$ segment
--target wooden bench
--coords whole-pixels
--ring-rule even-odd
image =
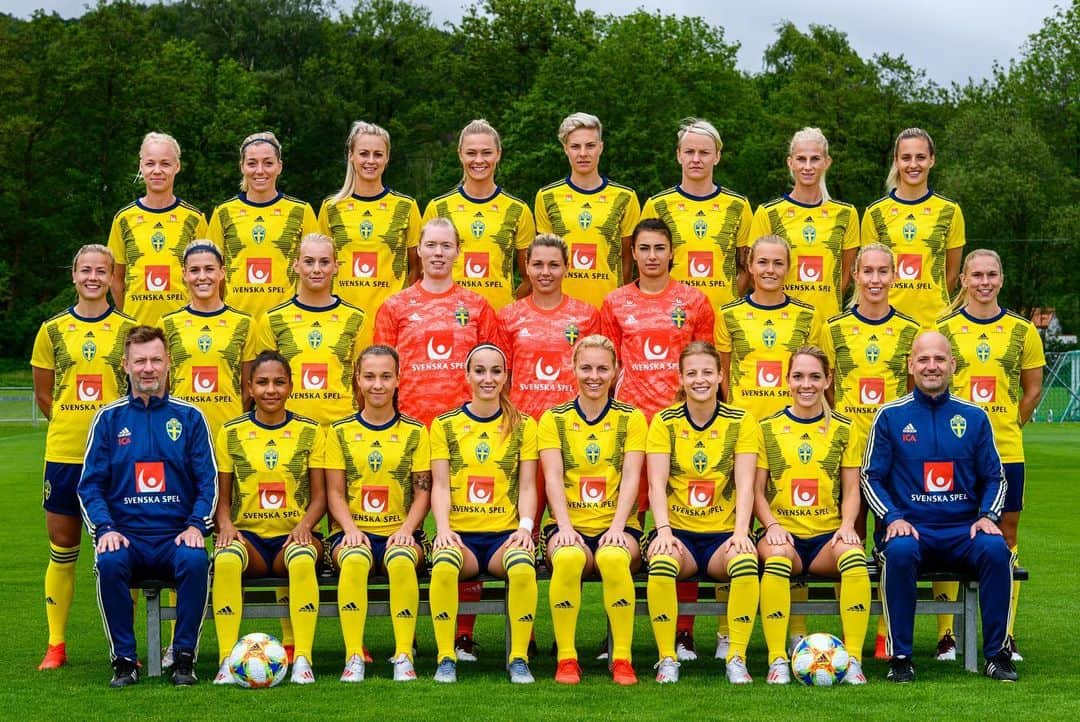
[[[955,632],[958,651],[963,655],[964,669],[975,673],[979,667],[978,631],[980,623],[978,605],[978,581],[950,573],[930,573],[921,575],[916,610],[917,615],[953,614],[958,617]],[[162,649],[161,623],[176,619],[176,608],[165,601],[162,592],[170,587],[169,583],[156,580],[145,580],[135,587],[144,593],[147,610],[147,672],[150,677],[160,676]],[[278,578],[244,579],[244,619],[277,619],[289,616],[288,606],[277,602],[275,588],[288,586],[288,579]],[[792,603],[792,614],[839,616],[839,605],[834,596],[835,579],[805,575],[791,578],[793,582],[804,582],[811,588],[809,601]],[[506,580],[483,575],[477,579],[485,583],[481,600],[459,603],[459,614],[505,614]],[[679,602],[679,615],[716,616],[726,613],[726,604],[715,600],[715,582],[702,581],[697,602]],[[368,617],[385,617],[390,615],[387,578],[373,575],[369,582]],[[318,613],[320,617],[337,617],[337,577],[332,575],[320,575],[320,601]],[[929,583],[942,581],[960,582],[959,591],[955,602],[933,600]],[[636,614],[647,616],[646,586],[647,574],[641,572],[635,575]],[[426,572],[421,572],[419,615],[430,616]],[[1028,571],[1023,568],[1015,568],[1012,575],[1016,581],[1028,581]],[[869,568],[872,583],[877,583],[879,576],[877,564],[870,559]],[[871,602],[871,614],[881,614],[881,603],[876,599]],[[547,580],[551,576],[542,565],[537,571],[539,580]],[[208,605],[205,614],[207,619],[213,619],[212,607]],[[599,577],[589,577],[585,583],[599,583]],[[504,637],[509,646],[508,622]]]

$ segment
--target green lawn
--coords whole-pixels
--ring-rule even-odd
[[[796,713],[854,719],[929,718],[977,719],[1080,716],[1080,682],[1067,646],[1078,636],[1075,572],[1080,540],[1074,531],[1075,510],[1080,507],[1080,426],[1035,424],[1027,430],[1028,471],[1027,510],[1022,527],[1021,562],[1031,570],[1032,580],[1024,588],[1017,632],[1026,661],[1020,664],[1021,683],[1007,686],[964,672],[960,663],[942,664],[929,659],[936,633],[932,618],[920,618],[917,628],[917,682],[900,688],[884,682],[885,663],[869,660],[865,667],[871,683],[864,688],[808,689],[799,687],[771,688],[764,684],[766,660],[759,629],[750,648],[751,672],[757,679],[749,688],[731,688],[723,678],[722,664],[710,658],[715,626],[711,619],[698,619],[697,642],[709,658],[683,665],[681,684],[662,688],[650,679],[655,650],[646,618],[638,618],[634,648],[641,685],[628,689],[616,688],[606,676],[604,664],[589,658],[604,629],[598,603],[585,611],[578,636],[586,677],[577,688],[564,688],[551,681],[555,663],[544,651],[532,664],[539,682],[531,687],[511,687],[502,676],[502,620],[489,617],[480,619],[481,662],[459,665],[459,684],[444,688],[431,682],[433,640],[428,619],[418,625],[420,680],[407,686],[389,682],[390,620],[379,618],[369,624],[368,643],[376,657],[365,683],[354,687],[337,683],[342,663],[342,645],[336,619],[321,619],[315,650],[316,686],[303,688],[286,685],[267,691],[216,688],[205,682],[214,675],[216,644],[211,624],[204,631],[203,657],[198,670],[203,683],[192,689],[173,689],[165,680],[145,680],[137,687],[122,691],[108,690],[107,650],[95,601],[89,546],[84,544],[68,641],[70,665],[58,672],[36,672],[47,639],[41,585],[48,551],[39,499],[43,428],[0,425],[0,455],[6,462],[0,484],[10,522],[0,530],[5,576],[7,643],[4,656],[6,679],[0,691],[0,708],[19,719],[248,718],[254,699],[266,715],[374,719],[627,719],[784,718]],[[542,651],[552,640],[544,590],[536,629]],[[811,630],[839,631],[836,618],[810,619]],[[598,585],[588,585],[587,599],[598,600]],[[244,631],[257,631],[256,623],[248,623]]]

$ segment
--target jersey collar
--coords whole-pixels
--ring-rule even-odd
[[[485,198],[473,198],[466,193],[463,186],[458,186],[458,192],[467,200],[475,204],[484,204],[493,200],[502,193],[502,189],[500,185],[496,185],[494,192],[489,196]]]
[[[605,418],[612,406],[612,399],[609,397],[604,407],[598,416],[594,419],[590,421],[586,416],[579,403],[579,397],[575,397],[573,401],[574,408],[581,419],[589,426],[593,426],[597,424]]]
[[[1007,309],[1003,307],[1000,308],[999,313],[992,317],[983,319],[974,317],[969,314],[966,306],[960,309],[961,314],[972,323],[984,325],[997,322],[1007,313]]]
[[[379,193],[373,196],[365,196],[354,193],[350,195],[354,199],[363,202],[370,202],[379,200],[390,193],[390,189],[384,185],[383,190]]]
[[[915,205],[920,204],[928,200],[935,193],[933,189],[928,187],[927,193],[923,197],[913,200],[906,200],[899,198],[896,194],[896,190],[895,188],[889,191],[889,197],[896,202],[906,205]]]
[[[501,408],[495,412],[492,416],[486,417],[481,417],[471,412],[468,406],[468,402],[467,402],[461,406],[462,412],[471,419],[477,422],[484,423],[493,421],[499,418],[502,414]]]
[[[342,300],[336,296],[331,304],[324,306],[311,306],[300,302],[298,296],[294,296],[292,300],[293,304],[303,310],[314,312],[319,312],[331,310],[338,307]]]
[[[274,430],[282,428],[290,422],[294,417],[294,413],[286,409],[285,419],[282,423],[274,425],[270,425],[259,422],[256,417],[255,410],[253,409],[247,413],[250,421],[258,427],[267,430]]]
[[[765,305],[754,302],[749,292],[744,298],[749,305],[760,310],[773,310],[782,308],[788,305],[791,301],[791,297],[785,293],[784,301],[775,305]]]
[[[783,193],[783,199],[792,204],[801,208],[812,209],[818,208],[824,205],[825,201],[824,198],[821,202],[814,204],[809,204],[800,202],[791,197],[789,193]]]
[[[144,205],[141,198],[137,198],[135,201],[136,206],[141,210],[150,213],[165,213],[173,210],[181,204],[181,199],[179,196],[175,196],[174,202],[169,206],[162,208],[151,208]]]
[[[388,429],[399,421],[400,417],[400,413],[396,412],[388,422],[380,425],[371,424],[364,419],[361,411],[357,411],[355,415],[356,421],[369,430],[374,431],[382,431]]]
[[[106,318],[115,311],[115,306],[109,305],[106,311],[97,317],[84,317],[77,313],[74,304],[69,310],[70,314],[80,321],[88,323],[96,323]]]
[[[783,412],[792,422],[807,425],[818,423],[824,418],[824,412],[812,418],[803,418],[795,416],[791,411],[791,407],[789,406],[784,408]]]
[[[880,319],[876,320],[869,319],[861,315],[858,311],[858,305],[852,307],[851,311],[853,316],[861,322],[870,325],[880,325],[885,323],[892,319],[896,312],[896,309],[890,304],[888,313]]]
[[[696,431],[701,432],[708,428],[719,413],[721,406],[721,402],[717,399],[717,403],[712,415],[704,425],[698,426],[694,421],[689,412],[688,405],[684,400],[682,406],[682,412],[689,425]]]
[[[192,315],[200,317],[215,317],[224,313],[228,309],[228,305],[224,305],[219,309],[215,311],[200,311],[193,308],[189,304],[184,307],[184,310]]]
[[[608,177],[601,175],[601,183],[597,188],[589,190],[584,189],[577,186],[573,183],[570,176],[568,175],[565,180],[566,185],[578,193],[585,195],[590,195],[598,193],[606,189],[609,183]]]
[[[716,197],[721,193],[723,189],[721,185],[717,184],[715,189],[712,193],[700,196],[688,193],[682,188],[681,184],[676,184],[675,189],[679,194],[688,199],[694,201],[706,201]]]
[[[284,195],[281,191],[278,191],[274,198],[264,202],[256,202],[248,199],[246,192],[242,191],[237,196],[240,201],[250,206],[260,208],[268,207],[278,202]]]
[[[939,407],[947,403],[951,396],[950,392],[947,390],[935,396],[931,396],[922,391],[916,386],[912,392],[914,400],[922,404],[931,407]]]

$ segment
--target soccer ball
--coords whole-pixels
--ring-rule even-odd
[[[287,653],[278,639],[263,633],[251,633],[240,639],[233,648],[228,659],[228,664],[237,685],[246,688],[263,688],[275,686],[285,678],[288,668]]]
[[[850,665],[850,658],[840,639],[828,633],[815,633],[804,638],[796,646],[791,657],[791,664],[794,675],[802,683],[809,686],[830,686],[838,684],[842,681]]]

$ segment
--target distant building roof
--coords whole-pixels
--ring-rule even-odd
[[[1055,308],[1050,308],[1033,308],[1030,315],[1030,319],[1035,326],[1040,329],[1047,329],[1056,316]]]

